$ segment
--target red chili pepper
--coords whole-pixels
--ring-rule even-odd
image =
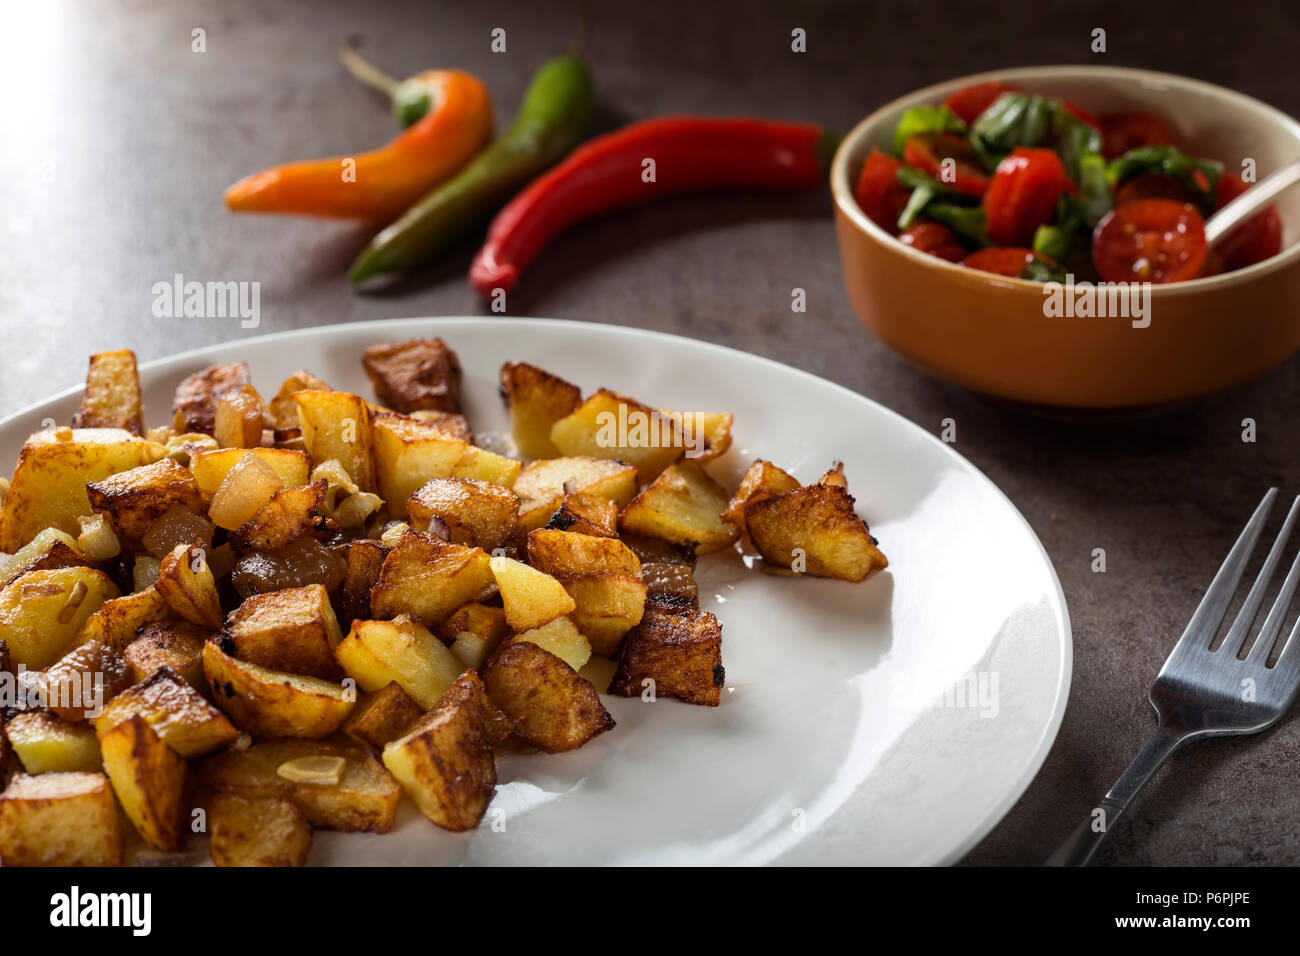
[[[521,192],[497,215],[470,270],[471,283],[481,296],[490,297],[495,289],[509,291],[551,238],[573,223],[620,208],[683,192],[710,190],[808,190],[824,183],[837,138],[818,125],[763,121],[746,118],[667,117],[636,123],[588,142]]]

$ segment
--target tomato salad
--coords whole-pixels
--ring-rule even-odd
[[[1232,271],[1269,258],[1282,250],[1282,223],[1274,206],[1245,221],[1210,251],[1205,240],[1205,218],[1249,187],[1216,161],[1189,156],[1178,149],[1165,122],[1154,114],[1128,113],[1098,116],[1079,104],[1031,94],[1009,84],[988,81],[955,91],[940,105],[907,109],[895,129],[892,154],[874,148],[863,163],[855,191],[857,202],[874,222],[916,250],[977,269],[1035,281],[1062,281],[1068,272],[1081,281],[1170,283]]]

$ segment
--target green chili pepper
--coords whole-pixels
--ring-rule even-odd
[[[594,103],[590,74],[578,56],[563,56],[544,63],[534,76],[514,122],[501,137],[471,161],[456,176],[434,189],[375,237],[354,261],[349,278],[355,283],[379,274],[405,271],[439,255],[467,233],[486,224],[490,217],[525,184],[561,159],[583,139]]]

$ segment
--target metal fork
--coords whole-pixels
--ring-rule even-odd
[[[1300,553],[1295,559],[1246,658],[1238,659],[1300,512],[1300,497],[1296,498],[1277,537],[1224,640],[1215,650],[1210,650],[1278,493],[1277,488],[1270,488],[1231,549],[1155,681],[1148,696],[1159,721],[1156,732],[1090,815],[1046,862],[1050,866],[1086,866],[1114,829],[1116,822],[1167,758],[1185,743],[1206,738],[1257,733],[1271,726],[1289,711],[1300,687],[1300,621],[1293,627],[1273,667],[1266,666],[1300,579]]]

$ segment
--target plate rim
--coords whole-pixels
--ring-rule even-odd
[[[1020,510],[993,480],[955,449],[897,411],[872,398],[806,370],[736,348],[688,336],[644,328],[580,320],[521,316],[448,315],[399,317],[317,325],[255,335],[197,347],[139,363],[139,370],[144,372],[221,352],[240,345],[264,344],[356,332],[375,327],[448,325],[485,322],[524,329],[543,327],[568,332],[591,332],[652,338],[668,342],[684,342],[728,358],[739,357],[795,375],[869,405],[913,433],[919,434],[992,490],[1024,528],[1048,570],[1061,620],[1061,661],[1051,715],[1040,733],[1024,770],[1007,791],[1005,795],[954,848],[942,855],[935,865],[948,866],[959,862],[1007,816],[1039,773],[1058,736],[1068,702],[1073,676],[1073,635],[1068,603],[1052,560],[1039,537]],[[45,406],[72,397],[85,389],[80,383],[29,404],[0,419],[0,433]]]

